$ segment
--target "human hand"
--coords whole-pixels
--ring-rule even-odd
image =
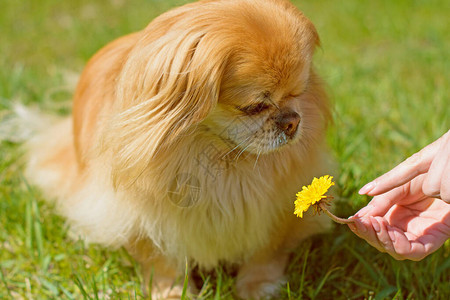
[[[421,190],[425,175],[420,175],[407,184],[396,188],[384,194],[374,197],[370,203],[351,218],[355,220],[355,224],[349,224],[350,229],[357,235],[382,252],[386,252],[396,259],[401,260],[405,259],[420,260],[438,249],[450,236],[450,205],[441,200],[426,196]]]
[[[438,249],[450,236],[450,194],[450,130],[438,140],[423,149],[392,170],[362,188],[359,194],[367,194],[371,196],[375,196],[369,204],[352,217],[355,223],[349,225],[350,229],[380,251],[388,253],[396,259],[404,259],[419,260]]]
[[[361,195],[366,194],[369,196],[374,196],[382,194],[395,188],[404,185],[421,174],[425,174],[425,178],[419,182],[422,182],[422,192],[429,197],[439,198],[450,204],[450,130],[443,136],[410,157],[393,169],[364,186],[359,192]]]

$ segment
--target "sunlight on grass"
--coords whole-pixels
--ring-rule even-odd
[[[339,175],[335,174],[337,194],[337,215],[351,216],[370,199],[356,195],[364,183],[386,171],[444,133],[450,126],[450,108],[448,96],[450,62],[448,55],[450,48],[448,17],[450,2],[442,0],[412,1],[305,0],[293,2],[316,24],[322,43],[316,54],[315,63],[327,84],[335,106],[334,123],[327,136],[330,148],[339,163]],[[70,99],[77,77],[90,57],[105,44],[117,37],[144,28],[152,18],[174,6],[189,1],[135,0],[66,1],[47,0],[2,1],[0,16],[2,40],[0,44],[0,114],[10,108],[13,101],[36,106],[48,112],[65,114],[70,112]],[[0,146],[0,299],[142,299],[140,269],[123,250],[113,251],[71,240],[63,219],[55,215],[51,205],[45,202],[38,190],[27,184],[22,175],[21,151],[19,145],[3,141]],[[307,239],[296,251],[288,268],[288,284],[284,287],[281,299],[450,299],[450,243],[421,262],[398,262],[372,248],[356,237],[344,226],[338,226],[332,233]],[[199,299],[233,299],[233,278],[219,269],[211,274],[203,274]]]

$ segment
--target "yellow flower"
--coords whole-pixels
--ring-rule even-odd
[[[296,194],[297,198],[295,202],[295,209],[294,214],[301,218],[303,217],[303,212],[306,212],[310,206],[315,204],[327,197],[325,194],[330,187],[334,185],[334,182],[332,181],[333,177],[328,175],[326,175],[319,178],[314,178],[311,184],[307,186],[303,186],[301,191]]]

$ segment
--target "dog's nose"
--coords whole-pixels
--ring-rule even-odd
[[[300,115],[294,111],[290,110],[289,111],[285,111],[280,113],[277,117],[275,123],[276,121],[276,126],[281,130],[289,137],[293,137],[297,130],[300,122]]]

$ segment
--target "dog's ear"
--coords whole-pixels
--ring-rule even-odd
[[[189,134],[191,129],[206,117],[218,101],[220,86],[226,63],[228,54],[225,48],[220,46],[221,42],[201,30],[191,27],[189,32],[179,32],[172,30],[162,33],[160,37],[154,38],[155,33],[149,33],[143,32],[143,36],[129,53],[118,78],[116,92],[115,115],[111,116],[105,135],[103,146],[113,151],[114,159],[113,176],[116,185],[121,181],[119,177],[132,177],[139,176],[155,156],[164,152],[183,135]],[[119,172],[126,176],[118,176]]]

